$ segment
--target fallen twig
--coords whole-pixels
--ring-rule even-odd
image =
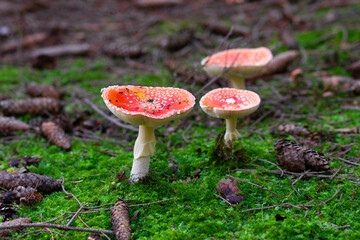
[[[78,44],[62,45],[46,47],[34,50],[31,55],[34,58],[39,56],[44,55],[52,57],[73,56],[82,55],[86,55],[90,53],[91,47],[90,45],[86,43],[81,43],[83,44]]]
[[[134,127],[130,125],[124,124],[111,117],[106,114],[93,103],[88,99],[87,98],[83,98],[82,101],[87,104],[103,117],[119,127],[134,131],[138,131],[138,128]]]
[[[328,223],[333,226],[331,227],[321,227],[319,228],[325,229],[334,228],[338,229],[342,229],[351,228],[351,225],[347,225],[339,226],[335,224],[331,223]]]
[[[24,237],[34,233],[48,232],[57,234],[63,237],[67,238],[69,237],[59,232],[48,229],[42,229],[40,230],[36,230],[28,232],[23,234],[20,238],[24,238]]]
[[[269,170],[263,169],[263,172],[268,173],[272,173],[280,175],[282,174],[286,176],[299,176],[303,174],[304,174],[304,177],[309,177],[328,178],[332,179],[332,175],[324,175],[320,173],[325,173],[323,172],[302,172],[304,173],[298,172],[293,172],[286,170],[281,171],[283,172],[276,170]],[[360,180],[360,178],[359,177],[345,176],[337,175],[333,178],[336,179],[345,179],[356,180]],[[233,171],[242,171],[252,173],[256,172],[256,170],[254,169],[236,169]]]
[[[280,170],[282,172],[281,177],[283,176],[284,172],[282,168],[281,168],[276,164],[267,160],[263,159],[257,159],[254,161],[262,161],[270,164],[274,166]]]
[[[246,181],[235,177],[228,174],[225,176],[227,176],[236,180],[239,181],[249,184],[256,187],[261,188],[261,189],[269,192],[279,197],[280,198],[281,198],[283,197],[278,194],[272,191],[264,186],[262,186]]]
[[[153,202],[147,203],[137,204],[129,205],[129,207],[145,206],[149,206],[150,205],[159,203],[172,200],[177,199],[177,197],[173,197],[173,198],[166,199]]]
[[[27,218],[18,218],[13,220],[0,223],[0,237],[2,237],[6,236],[10,233],[10,229],[12,229],[15,231],[20,231],[24,228],[23,227],[18,225],[31,223],[31,219]]]
[[[307,210],[314,207],[324,205],[328,203],[332,200],[340,193],[342,189],[340,187],[334,194],[334,195],[327,200],[315,205],[295,205],[291,203],[283,203],[278,205],[274,205],[257,208],[253,208],[240,211],[242,212],[254,212],[256,211],[270,209],[278,207],[287,208],[305,209]]]
[[[233,207],[237,205],[235,204],[233,204],[231,203],[220,195],[214,193],[215,196],[218,197],[224,201],[230,206]]]
[[[359,166],[360,166],[360,164],[358,163],[353,162],[342,158],[336,158],[338,159],[352,165]]]
[[[305,176],[304,172],[302,175],[292,182],[290,183],[292,184],[290,184],[293,189],[294,189],[296,193],[300,193],[298,191],[294,186],[295,184]]]
[[[78,215],[83,214],[94,213],[102,211],[109,211],[114,208],[113,207],[107,208],[102,208],[100,207],[108,206],[112,206],[115,204],[113,203],[107,203],[109,204],[105,204],[98,206],[90,207],[84,206],[82,210],[89,210],[87,211],[82,211],[78,212]],[[129,205],[129,207],[148,206],[150,205],[159,203],[176,199],[176,197],[168,199],[166,199],[148,203],[144,203],[138,204]],[[52,219],[45,221],[45,223],[48,223],[53,222],[65,216],[66,215],[70,215],[74,216],[77,212],[65,212],[60,215]],[[131,201],[136,199],[123,199],[126,201]],[[70,218],[70,216],[68,216],[63,219]]]
[[[39,228],[54,228],[67,231],[71,231],[88,232],[96,233],[109,234],[114,234],[114,232],[110,230],[101,229],[87,228],[71,227],[63,225],[57,224],[51,224],[43,222],[35,222],[33,223],[22,223],[14,225],[6,226],[0,226],[0,230],[8,229],[27,228],[32,228],[30,227]]]

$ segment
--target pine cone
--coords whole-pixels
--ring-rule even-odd
[[[34,82],[31,82],[27,84],[26,89],[26,94],[27,94],[32,97],[47,97],[51,98],[60,99],[61,98],[61,94],[55,87],[50,85],[38,84]]]
[[[20,198],[24,198],[26,195],[31,194],[37,192],[37,190],[36,189],[31,187],[18,186],[13,189],[13,190],[6,192],[1,195],[2,201],[3,203],[7,204],[11,204],[14,202],[18,203],[20,202]]]
[[[309,169],[317,171],[328,170],[330,169],[328,161],[322,154],[316,151],[309,148],[304,147],[297,145],[297,144],[287,140],[282,139],[274,142],[274,147],[278,154],[277,159],[280,165],[281,165],[286,169],[290,171],[300,172]]]
[[[62,110],[63,106],[62,102],[56,99],[50,98],[34,98],[30,99],[8,100],[0,101],[0,110],[3,114],[8,115],[21,115],[30,114],[35,115],[54,114],[58,113]]]
[[[59,147],[63,149],[68,150],[71,148],[71,144],[70,140],[62,128],[53,122],[49,121],[45,122],[44,121],[41,125],[41,131],[44,136],[54,144]]]
[[[20,198],[19,200],[22,205],[29,206],[35,205],[37,203],[42,201],[43,199],[43,195],[41,193],[37,192],[32,192],[34,193],[29,193],[25,195],[26,196]]]
[[[31,126],[19,120],[17,120],[13,118],[4,117],[0,116],[0,135],[6,135],[10,132],[13,131],[22,130],[26,131],[30,130]]]
[[[35,188],[40,192],[44,192],[42,193],[48,194],[52,193],[52,192],[61,190],[61,182],[53,178],[43,175],[41,175],[33,173],[11,173],[1,170],[0,171],[0,186],[8,189],[15,188],[19,186],[30,187]]]
[[[114,232],[116,239],[129,240],[131,239],[131,231],[129,217],[129,210],[126,201],[120,199],[114,204],[114,208],[111,211],[111,221]]]

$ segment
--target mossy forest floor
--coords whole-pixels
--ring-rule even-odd
[[[90,100],[111,117],[100,96],[100,89],[110,85],[174,86],[186,89],[195,94],[207,83],[185,79],[166,68],[165,59],[172,58],[193,70],[193,74],[203,73],[199,61],[212,52],[230,47],[257,47],[262,45],[271,48],[275,55],[288,49],[277,33],[282,31],[277,22],[281,22],[283,18],[277,19],[281,4],[264,6],[250,14],[243,11],[242,7],[253,3],[228,5],[223,1],[216,3],[205,1],[206,7],[198,17],[186,14],[171,18],[166,11],[136,9],[151,18],[155,14],[163,14],[161,19],[146,27],[142,37],[134,33],[125,41],[142,43],[149,54],[134,60],[124,58],[110,59],[102,55],[88,57],[57,59],[57,68],[52,70],[35,70],[27,63],[3,63],[0,68],[0,93],[11,98],[26,98],[24,91],[26,83],[31,82],[54,85],[64,92],[65,112],[73,121],[97,120],[100,127],[92,131],[68,133],[73,141],[71,151],[65,151],[51,144],[40,135],[19,132],[13,135],[0,138],[0,150],[1,170],[12,170],[7,163],[10,157],[39,156],[43,158],[39,165],[27,167],[30,171],[63,180],[66,190],[74,194],[82,203],[92,207],[115,202],[118,198],[127,199],[129,205],[154,202],[174,198],[170,200],[145,206],[130,206],[131,227],[134,239],[360,239],[360,175],[359,164],[350,165],[335,156],[354,161],[360,161],[360,133],[338,133],[337,129],[360,127],[360,96],[351,91],[335,90],[325,92],[319,72],[351,78],[350,72],[344,68],[359,59],[360,53],[360,4],[338,7],[328,7],[306,11],[313,5],[302,3],[290,5],[293,12],[300,20],[290,23],[302,57],[288,67],[288,71],[249,83],[247,88],[258,93],[262,99],[262,104],[256,113],[248,118],[238,120],[238,129],[242,137],[233,144],[241,153],[226,159],[213,157],[217,136],[224,131],[223,121],[212,118],[203,113],[197,104],[192,112],[186,117],[156,129],[156,152],[150,161],[151,175],[140,183],[130,185],[128,180],[118,182],[115,177],[123,170],[128,177],[130,173],[133,156],[132,149],[138,133],[117,127],[95,112],[83,99]],[[283,176],[265,171],[279,169],[259,158],[277,164],[273,142],[282,138],[292,140],[321,152],[330,159],[330,166],[334,173],[339,170],[334,178],[315,178],[304,177],[292,184],[298,177]],[[76,212],[80,205],[61,191],[45,196],[42,202],[30,207],[17,205],[19,216],[31,218],[34,222],[51,220],[65,212]],[[239,187],[246,200],[235,206],[230,206],[220,198],[216,188],[218,181],[227,178],[227,174],[265,187],[281,196],[277,196],[247,183],[239,182]],[[229,25],[232,18],[237,24],[248,26],[252,35],[245,37],[227,37],[211,34],[202,28],[200,16],[214,17]],[[197,38],[181,51],[167,52],[155,43],[185,27],[194,29]],[[111,230],[110,211],[80,214],[81,220],[77,218],[70,226]],[[90,233],[57,230],[69,238],[47,232],[24,234],[36,229],[28,229],[11,235],[9,239],[51,239],[52,235],[56,239],[86,239]],[[279,124],[293,124],[307,128],[315,137],[299,136],[287,134],[281,136],[276,129]],[[110,29],[100,33],[106,36],[100,39],[92,32],[71,29],[64,41],[80,38],[79,34],[86,34],[85,39],[97,44],[112,36]],[[290,203],[296,206],[315,205],[311,208],[282,207],[246,212],[242,210],[283,204]],[[209,90],[227,85],[226,80],[220,79],[196,96],[197,101]],[[291,80],[290,69],[301,68],[304,72],[297,85]],[[108,25],[126,21],[111,14],[107,19]],[[18,117],[27,123],[35,117],[27,115]],[[58,224],[66,224],[69,218],[61,218]],[[191,3],[195,12],[201,12],[195,3]],[[252,169],[253,171],[239,171],[235,169]],[[42,15],[43,10],[30,16]],[[358,179],[346,179],[347,175]],[[329,199],[339,190],[335,198]],[[114,34],[120,34],[118,28]]]

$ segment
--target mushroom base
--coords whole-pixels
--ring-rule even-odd
[[[226,119],[226,130],[224,138],[224,140],[227,146],[232,146],[232,142],[238,139],[240,136],[239,132],[236,130],[237,120],[236,118],[232,118],[230,119]]]
[[[136,159],[133,160],[133,164],[130,176],[130,182],[133,183],[137,182],[148,174],[149,170],[150,156],[146,156],[148,157],[143,157]]]

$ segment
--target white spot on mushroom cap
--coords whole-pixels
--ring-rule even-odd
[[[233,98],[229,98],[225,100],[227,103],[235,103],[236,102]]]

